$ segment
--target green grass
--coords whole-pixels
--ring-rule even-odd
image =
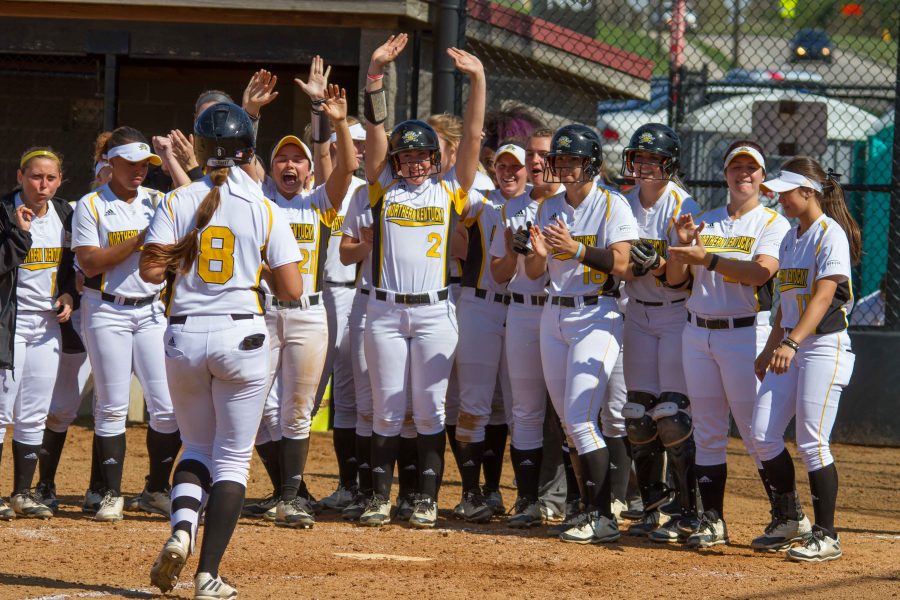
[[[897,59],[897,40],[886,41],[881,38],[866,36],[836,34],[831,38],[836,49],[850,51],[867,57],[875,61],[893,65]]]
[[[625,27],[608,24],[601,21],[598,25],[596,37],[597,40],[635,54],[644,58],[654,61],[654,74],[668,73],[668,58],[667,53],[660,45],[657,39],[651,37],[642,32],[638,32]]]
[[[705,43],[696,38],[688,38],[689,43],[699,49],[719,67],[724,71],[728,71],[732,65],[732,59],[718,48],[714,46]]]

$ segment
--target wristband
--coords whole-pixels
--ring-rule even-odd
[[[321,98],[319,99],[315,99],[311,100],[311,102],[312,106],[317,107],[318,107],[326,103],[326,99],[325,98]]]
[[[790,348],[796,352],[799,351],[799,344],[795,341],[789,337],[785,337],[787,338],[783,339],[780,345],[786,346]]]
[[[710,260],[710,264],[706,269],[711,272],[716,270],[715,269],[720,257],[716,254],[713,254]]]
[[[364,115],[367,121],[373,125],[383,124],[387,117],[386,91],[382,88],[373,92],[364,91]]]
[[[581,260],[584,254],[585,248],[584,244],[579,242],[578,247],[573,257],[576,261],[581,262]]]
[[[378,75],[372,75],[367,73],[367,80],[372,81],[376,81],[380,80],[384,78],[384,74],[383,73]]]

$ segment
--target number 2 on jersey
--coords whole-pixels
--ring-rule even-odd
[[[200,246],[198,261],[198,274],[204,282],[212,284],[223,284],[230,280],[234,272],[234,257],[235,237],[229,228],[221,226],[208,226],[200,235]]]
[[[428,242],[432,244],[426,253],[426,257],[437,258],[441,258],[440,250],[440,246],[442,242],[442,236],[437,233],[430,233],[427,238]]]

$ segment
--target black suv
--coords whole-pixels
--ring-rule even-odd
[[[833,45],[831,39],[825,31],[820,29],[801,29],[794,35],[789,44],[790,52],[789,61],[794,62],[801,60],[822,60],[828,63],[832,63],[833,51]]]

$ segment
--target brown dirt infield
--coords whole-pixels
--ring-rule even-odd
[[[753,599],[805,597],[852,598],[897,598],[900,594],[900,513],[897,503],[900,477],[900,449],[835,446],[841,485],[837,519],[845,554],[842,560],[815,565],[789,563],[779,554],[753,552],[748,545],[769,519],[756,472],[738,440],[732,440],[729,449],[730,476],[725,509],[732,545],[699,552],[624,536],[619,544],[582,546],[567,544],[546,537],[544,527],[523,533],[508,529],[500,520],[480,527],[448,519],[450,510],[460,496],[459,479],[449,451],[439,530],[417,531],[396,523],[377,530],[357,527],[325,513],[312,530],[284,530],[260,521],[242,519],[222,566],[222,573],[238,587],[242,598],[420,598],[443,597],[472,598],[699,598],[716,597]],[[63,456],[58,483],[62,504],[59,516],[46,522],[21,519],[0,524],[0,599],[157,598],[149,583],[149,568],[168,533],[167,519],[130,513],[118,524],[96,524],[81,515],[80,504],[89,469],[90,429],[73,427]],[[314,434],[308,469],[310,490],[318,497],[331,493],[337,481],[330,434]],[[143,427],[128,428],[129,450],[124,489],[131,494],[142,488],[146,457]],[[268,490],[262,466],[254,456],[248,496],[260,497]],[[8,434],[0,476],[0,490],[7,495],[11,485],[11,442]],[[192,575],[196,562],[191,558],[172,597],[192,598]],[[515,500],[507,462],[502,493],[508,506]],[[804,506],[811,511],[804,469],[796,465]]]

